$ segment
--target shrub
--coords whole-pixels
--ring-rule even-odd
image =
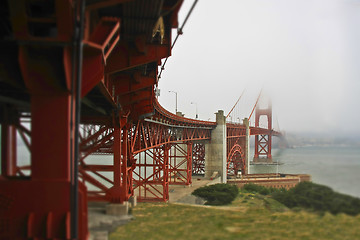
[[[328,211],[333,214],[343,213],[351,215],[356,215],[360,213],[360,199],[348,195],[342,194],[335,192],[330,188],[326,186],[321,185],[310,182],[301,182],[293,188],[286,192],[274,192],[272,195],[273,198],[278,201],[290,208],[302,207],[308,209],[319,212],[323,212]]]
[[[205,204],[210,205],[224,205],[229,204],[235,199],[238,194],[238,189],[235,185],[223,184],[215,184],[213,185],[205,186],[197,189],[191,194],[202,198],[206,200]]]

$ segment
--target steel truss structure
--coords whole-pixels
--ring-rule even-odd
[[[211,141],[211,133],[217,123],[190,119],[172,114],[161,107],[156,98],[154,90],[158,83],[158,67],[163,59],[171,56],[172,44],[172,29],[178,27],[178,16],[183,0],[104,0],[100,1],[70,0],[27,0],[19,1],[5,0],[0,2],[1,17],[0,22],[0,97],[1,151],[0,200],[0,239],[88,239],[87,216],[87,200],[121,203],[137,194],[140,201],[167,201],[169,197],[169,184],[191,184],[191,173],[200,174],[204,173],[205,152],[204,141]],[[227,157],[229,173],[235,175],[240,169],[245,172],[243,152],[243,126],[228,127]],[[17,158],[17,132],[31,155],[28,163],[20,163]],[[263,134],[265,130],[256,127],[251,129],[252,134]],[[269,140],[265,148],[272,146]]]
[[[268,105],[266,108],[260,108],[258,104],[256,107],[255,114],[255,128],[259,128],[260,126],[260,117],[264,115],[267,119],[267,130],[264,132],[260,134],[255,136],[255,146],[254,161],[258,161],[262,158],[267,159],[267,161],[271,161],[272,157],[271,153],[272,147],[272,138],[271,140],[272,134],[272,107],[270,101]]]
[[[193,166],[192,167],[192,174],[195,175],[204,175],[205,173],[205,144],[201,142],[199,142],[193,144],[193,152],[192,154],[193,158],[192,162]]]
[[[196,141],[209,140],[211,136],[211,130],[215,127],[215,123],[200,121],[179,117],[165,110],[155,101],[155,112],[152,117],[133,122],[128,121],[127,116],[123,116],[115,128],[102,125],[84,125],[82,130],[81,147],[80,175],[82,180],[89,187],[88,200],[99,201],[120,202],[127,201],[135,193],[139,201],[168,201],[168,184],[180,184],[187,185],[191,184],[193,157],[193,144],[199,146]],[[102,165],[93,164],[85,159],[92,154],[101,155],[106,154],[107,163]]]
[[[170,149],[169,162],[169,178],[170,184],[186,185],[190,185],[192,182],[192,163],[193,159],[192,155],[193,151],[193,142],[187,142],[184,144],[173,144]]]
[[[240,172],[245,175],[246,171],[246,166],[245,151],[245,145],[246,129],[244,125],[236,124],[232,124],[228,123],[227,126],[227,171],[228,177],[236,177]]]
[[[131,144],[136,142],[132,134],[137,122],[146,114],[154,112],[154,87],[157,83],[157,69],[162,59],[171,56],[172,28],[178,28],[178,13],[183,1],[161,0],[110,0],[96,1],[74,0],[33,0],[15,1],[5,0],[0,3],[2,17],[0,21],[0,117],[2,141],[1,146],[0,208],[0,239],[87,239],[87,190],[85,184],[91,184],[94,188],[89,190],[89,199],[119,202],[126,200],[133,194],[132,174],[135,162]],[[30,149],[30,165],[23,166],[17,161],[16,150],[16,128],[25,145]],[[112,153],[112,163],[92,164],[90,156],[94,154],[106,154]],[[18,122],[24,116],[28,117],[31,127],[26,128]],[[79,123],[84,125],[79,132]]]
[[[164,145],[164,146],[146,150],[146,151],[139,153],[136,165],[136,170],[134,173],[134,189],[139,201],[167,201],[169,198],[169,145]]]

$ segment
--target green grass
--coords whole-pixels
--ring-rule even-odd
[[[165,239],[207,240],[246,239],[275,239],[273,240],[290,239],[360,239],[360,215],[354,217],[343,214],[334,215],[327,213],[323,215],[302,211],[295,212],[290,210],[278,202],[266,196],[250,193],[240,192],[239,196],[229,206],[205,206],[194,206],[160,203],[156,204],[152,203],[141,203],[132,211],[135,218],[132,222],[120,227],[110,235],[110,240],[125,239],[140,239],[149,240],[154,239],[158,240]]]

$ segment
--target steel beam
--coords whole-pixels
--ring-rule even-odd
[[[264,131],[266,132],[255,136],[255,146],[254,161],[261,161],[261,157],[262,158],[266,159],[267,162],[272,162],[272,157],[271,153],[272,149],[272,107],[270,102],[267,108],[260,109],[259,105],[256,107],[255,114],[255,127],[259,129],[260,123],[260,117],[262,116],[266,116],[267,120],[267,130]]]

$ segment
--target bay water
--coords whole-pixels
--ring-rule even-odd
[[[261,165],[250,165],[250,173],[299,173],[310,174],[313,182],[328,186],[338,192],[354,196],[360,198],[360,148],[352,146],[306,146],[302,147],[285,149],[273,149],[273,161],[281,163],[278,165],[269,165],[265,166]]]

